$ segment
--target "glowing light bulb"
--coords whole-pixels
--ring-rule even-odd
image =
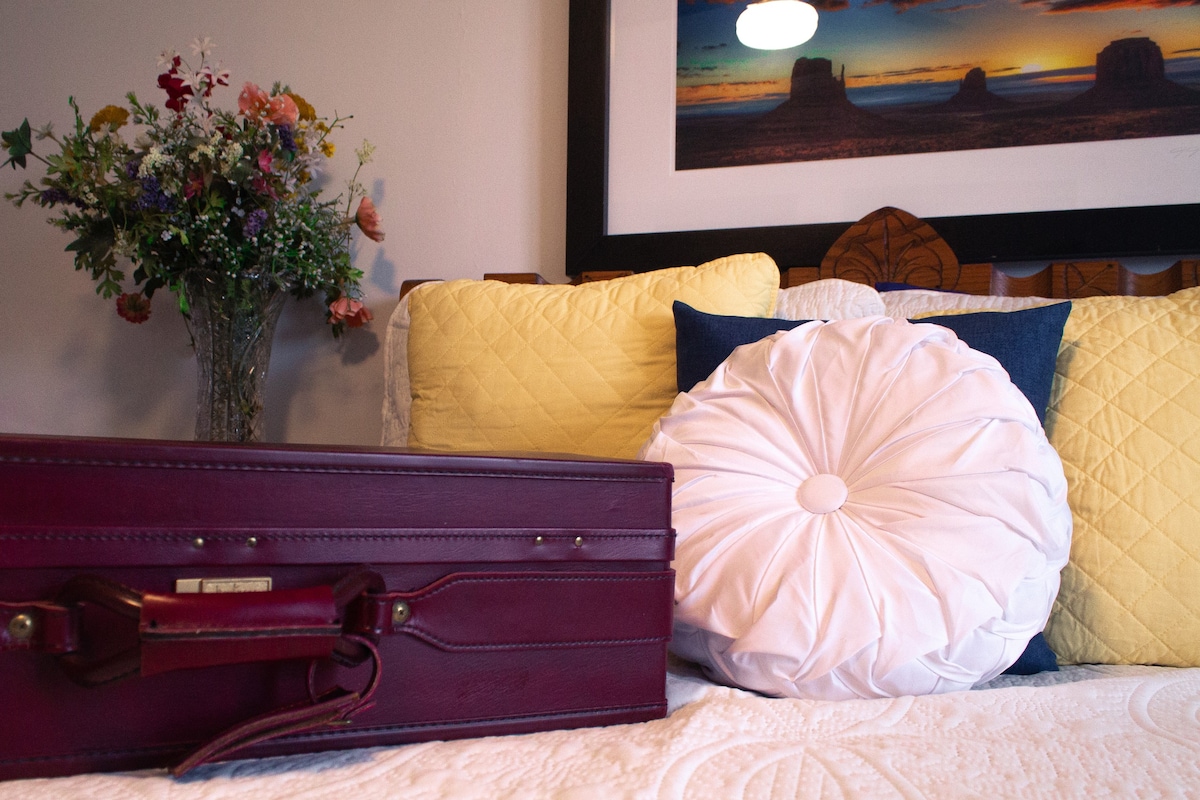
[[[737,20],[736,31],[738,39],[746,46],[757,49],[774,50],[796,47],[812,38],[816,31],[819,18],[814,7],[799,0],[762,0],[747,6]]]

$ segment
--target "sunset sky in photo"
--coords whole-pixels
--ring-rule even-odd
[[[786,99],[793,62],[799,57],[829,58],[836,76],[844,66],[848,91],[878,87],[877,96],[884,97],[884,88],[959,81],[971,67],[982,67],[990,80],[1020,75],[1022,87],[1045,86],[1092,76],[1096,54],[1114,39],[1146,36],[1158,44],[1168,62],[1168,78],[1182,59],[1200,57],[1200,7],[1189,2],[1134,2],[1130,0],[981,0],[862,2],[858,0],[815,0],[820,22],[815,37],[799,47],[775,52],[751,50],[737,42],[735,20],[747,4],[744,0],[679,0],[677,103],[679,107]]]

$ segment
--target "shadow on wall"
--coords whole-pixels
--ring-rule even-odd
[[[319,297],[290,302],[285,308],[276,331],[266,394],[265,439],[270,442],[325,440],[336,437],[349,415],[371,413],[378,417],[382,397],[363,400],[355,396],[361,391],[360,380],[350,371],[354,366],[369,365],[382,348],[380,337],[386,318],[381,321],[379,309],[372,308],[376,318],[364,328],[349,329],[336,341],[324,323],[325,308]]]
[[[128,323],[117,317],[114,302],[93,296],[87,299],[91,307],[87,314],[95,319],[96,325],[80,325],[62,360],[62,374],[75,375],[99,368],[103,374],[81,384],[100,386],[108,406],[109,419],[105,427],[120,436],[167,438],[192,438],[195,423],[196,369],[189,335],[173,295],[164,291],[154,297],[151,319],[141,324]],[[91,353],[93,348],[99,348],[98,356],[93,363],[80,364],[80,358]]]
[[[57,297],[54,316],[72,321],[61,328],[59,338],[43,338],[46,349],[25,355],[51,367],[42,378],[55,384],[13,388],[12,428],[53,434],[189,440],[194,436],[198,385],[197,368],[189,334],[173,295],[165,291],[155,295],[151,317],[143,324],[131,324],[117,317],[114,302],[86,291]],[[287,302],[276,331],[265,397],[265,441],[376,443],[382,399],[382,336],[395,302],[372,302],[375,319],[363,328],[349,330],[337,341],[330,334],[322,301],[316,297]],[[29,418],[33,421],[23,426],[18,410],[31,391]]]

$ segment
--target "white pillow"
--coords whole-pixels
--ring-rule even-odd
[[[807,324],[738,349],[708,380],[678,397],[639,455],[674,464],[673,525],[677,529],[675,653],[707,666],[719,680],[773,695],[823,699],[892,696],[960,690],[990,679],[1011,665],[1046,623],[1069,551],[1071,522],[1061,461],[1048,443],[1032,407],[994,358],[970,349],[945,327],[877,317]]]
[[[884,314],[884,305],[881,296],[872,287],[837,279],[829,279],[780,290],[777,296],[776,316],[785,319],[837,319]],[[400,302],[389,319],[385,344],[385,369],[382,446],[407,446],[411,421],[411,386],[408,364],[408,342],[410,319],[408,299],[412,295],[406,295]]]
[[[845,319],[885,314],[884,298],[873,287],[840,279],[823,279],[799,286],[783,289],[779,291],[774,317],[791,320],[830,319]]]

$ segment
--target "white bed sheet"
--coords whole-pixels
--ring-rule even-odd
[[[1200,670],[1141,667],[1074,667],[1027,678],[1001,677],[976,690],[941,695],[837,702],[771,699],[712,684],[681,666],[667,678],[671,712],[665,720],[633,725],[413,745],[210,765],[177,782],[156,771],[0,783],[0,800],[51,798],[158,798],[180,800],[351,798],[557,798],[695,798],[1200,797]]]

